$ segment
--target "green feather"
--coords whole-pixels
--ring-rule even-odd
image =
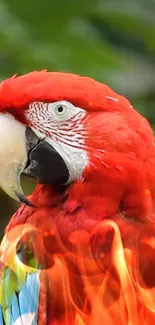
[[[12,269],[4,267],[3,267],[1,271],[0,292],[0,304],[3,308],[3,310],[5,310],[10,306],[11,306],[12,299],[14,292],[19,292],[23,286],[26,280],[26,274],[29,273],[37,272],[39,267],[39,264],[36,258],[33,256],[32,251],[29,250],[25,251],[20,250],[20,254],[19,252],[15,257],[10,266]],[[22,259],[23,255],[27,262],[27,264],[22,263]],[[8,312],[5,311],[5,317],[8,317]]]
[[[6,325],[10,325],[11,323],[11,308],[9,307],[7,308],[3,308],[3,315],[4,321]]]

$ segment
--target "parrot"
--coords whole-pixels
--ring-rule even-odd
[[[24,75],[11,77],[0,82],[0,187],[13,199],[18,201],[22,204],[9,221],[0,245],[0,325],[151,325],[155,324],[155,140],[153,131],[147,119],[134,109],[129,100],[106,85],[91,78],[66,72],[49,72],[45,70],[30,72]],[[26,197],[21,185],[21,175],[36,183],[34,191]]]

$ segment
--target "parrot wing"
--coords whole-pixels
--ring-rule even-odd
[[[38,263],[36,258],[32,249],[24,244],[24,236],[28,231],[30,234],[30,230],[29,225],[26,229],[24,225],[24,235],[19,226],[10,231],[9,234],[6,234],[2,242],[0,250],[0,325],[37,325],[39,304],[40,286],[40,276],[41,270]]]

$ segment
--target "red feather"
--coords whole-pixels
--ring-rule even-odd
[[[48,297],[47,314],[48,321],[46,325],[54,324],[63,325],[73,325],[77,324],[92,325],[112,324],[123,325],[131,324],[136,325],[151,325],[155,323],[155,223],[155,157],[154,136],[148,122],[133,109],[127,99],[114,93],[110,88],[89,78],[63,73],[34,72],[27,75],[4,81],[0,86],[0,110],[13,111],[18,118],[22,119],[23,109],[27,109],[30,102],[35,101],[50,101],[67,100],[80,107],[85,109],[88,113],[83,122],[83,127],[87,134],[84,145],[89,157],[89,162],[83,174],[83,180],[70,185],[63,191],[61,187],[44,186],[38,185],[29,200],[36,208],[22,206],[12,218],[6,232],[19,225],[31,224],[35,226],[37,235],[33,242],[35,254],[44,268],[45,278],[48,279],[47,292]]]

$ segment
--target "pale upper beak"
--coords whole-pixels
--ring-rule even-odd
[[[46,184],[55,184],[53,183],[65,184],[69,177],[69,173],[64,161],[57,151],[44,139],[40,139],[32,130],[16,120],[11,114],[6,114],[0,113],[0,183],[0,187],[12,198],[31,206],[31,203],[26,198],[22,190],[20,183],[20,177],[23,172],[29,176],[37,178],[39,183]]]
[[[27,161],[27,155],[26,146],[25,131],[26,127],[22,124],[17,121],[9,114],[0,114],[0,142],[1,140],[0,147],[0,187],[10,196],[14,199],[20,201],[23,196],[24,199],[24,194],[21,187],[20,182],[20,176],[24,169],[26,165]]]

